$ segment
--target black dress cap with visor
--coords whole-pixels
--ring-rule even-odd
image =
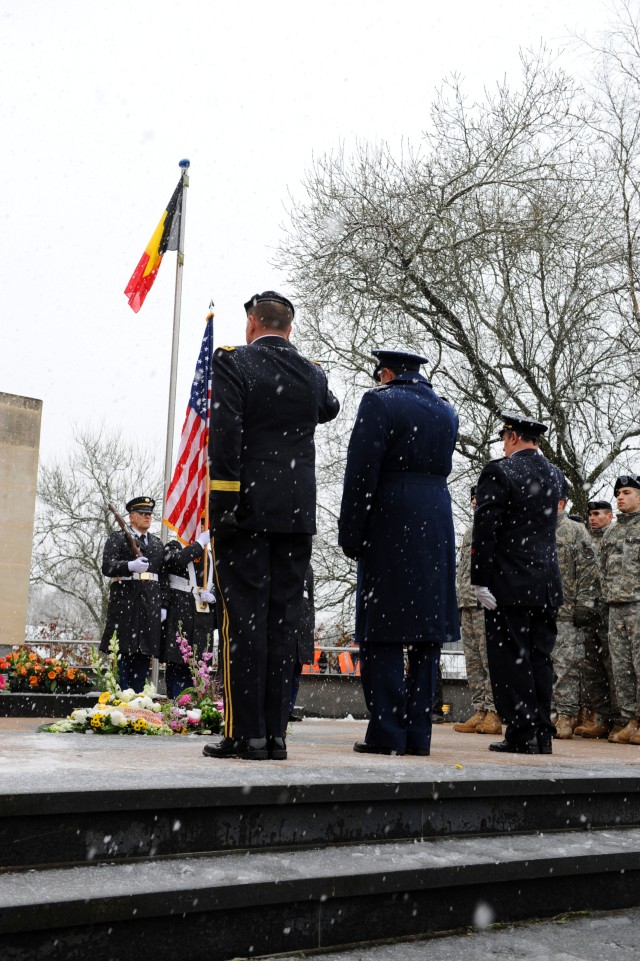
[[[523,417],[521,414],[511,411],[501,411],[500,415],[503,421],[502,426],[498,432],[500,440],[502,440],[503,434],[508,431],[514,431],[519,434],[526,434],[538,438],[548,430],[547,426],[534,420]]]
[[[376,359],[377,363],[372,375],[375,381],[379,383],[381,372],[384,368],[392,370],[396,374],[407,372],[419,372],[420,366],[428,362],[428,358],[414,353],[396,350],[386,350],[378,349],[371,352]]]
[[[126,509],[128,513],[135,512],[152,514],[155,504],[155,500],[147,496],[140,496],[133,498],[126,503]]]
[[[275,291],[266,291],[254,295],[243,305],[247,314],[251,308],[257,306],[259,303],[268,302],[283,304],[291,310],[293,316],[295,316],[295,311],[293,305],[287,298]]]

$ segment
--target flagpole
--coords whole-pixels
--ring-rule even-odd
[[[176,265],[176,274],[174,304],[172,345],[169,393],[163,488],[163,517],[167,494],[171,479],[172,471],[173,441],[175,421],[175,407],[179,344],[182,285],[182,273],[184,261],[184,245],[186,218],[186,189],[189,185],[189,173],[190,161],[185,159],[180,161],[179,165],[182,170],[182,193],[179,238]],[[168,528],[162,524],[161,540],[166,543],[168,536]]]
[[[175,415],[176,386],[177,378],[182,286],[182,273],[184,261],[184,249],[187,189],[189,185],[189,174],[190,160],[184,159],[179,162],[182,173],[182,187],[179,238],[176,265],[172,344],[170,376],[163,486],[162,515],[164,517],[168,489],[171,482]],[[157,687],[158,682],[159,664],[158,659],[152,658],[152,683]],[[166,544],[168,537],[168,527],[162,523],[161,528],[161,543]]]

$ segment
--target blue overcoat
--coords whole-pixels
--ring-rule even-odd
[[[387,385],[364,393],[349,443],[339,524],[339,542],[347,555],[358,559],[358,584],[356,608],[356,641],[374,643],[442,643],[460,638],[455,587],[455,545],[451,502],[447,484],[458,427],[458,417],[453,408],[436,394],[425,377],[415,372],[404,372]]]

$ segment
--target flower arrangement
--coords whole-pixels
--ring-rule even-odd
[[[165,720],[173,732],[179,734],[195,733],[200,734],[216,733],[220,731],[223,719],[223,705],[220,695],[219,686],[215,678],[211,664],[213,654],[206,650],[199,659],[197,651],[189,644],[189,640],[179,635],[176,639],[184,661],[188,667],[193,681],[193,686],[184,690],[174,702],[165,706]]]
[[[76,710],[67,718],[43,726],[40,730],[47,733],[140,734],[154,736],[181,734],[207,734],[219,732],[222,724],[222,704],[210,663],[213,655],[206,651],[200,659],[185,638],[179,638],[181,652],[192,676],[193,686],[182,692],[175,702],[159,702],[154,685],[147,681],[142,693],[120,689],[118,675],[119,644],[115,632],[111,639],[105,664],[97,653],[92,653],[92,664],[96,677],[96,687],[102,691],[95,706]]]
[[[7,672],[0,674],[5,680],[0,685],[0,689],[8,688],[10,692],[59,693],[85,693],[91,686],[88,675],[83,671],[73,666],[69,661],[58,658],[42,657],[38,652],[23,646],[0,658],[0,672]]]
[[[140,734],[152,736],[172,735],[173,731],[164,723],[161,704],[152,699],[153,689],[149,684],[148,693],[138,694],[130,689],[118,692],[118,696],[106,691],[101,694],[96,705],[90,708],[74,710],[68,718],[46,725],[40,729],[46,733]]]

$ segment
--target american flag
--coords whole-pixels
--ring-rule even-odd
[[[207,468],[211,391],[213,343],[213,312],[206,318],[206,325],[181,435],[177,464],[167,493],[163,522],[176,533],[180,541],[185,544],[191,543],[199,531],[199,520],[206,503],[207,491]]]

